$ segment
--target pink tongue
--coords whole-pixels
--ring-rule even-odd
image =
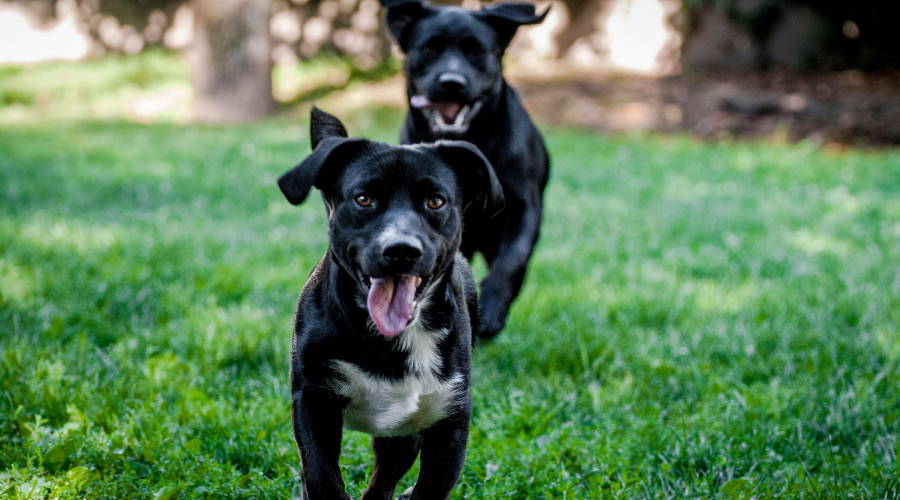
[[[392,337],[402,332],[408,323],[416,288],[416,277],[403,275],[394,277],[372,278],[367,300],[367,305],[370,315],[379,331],[387,337]]]
[[[417,95],[413,95],[410,99],[410,105],[415,108],[427,108],[431,106],[430,100],[424,95],[419,94]]]

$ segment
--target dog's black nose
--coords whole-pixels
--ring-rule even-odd
[[[387,244],[384,248],[382,254],[388,261],[396,263],[405,262],[410,263],[420,258],[423,252],[421,243],[417,240],[413,238],[405,238]]]
[[[466,78],[464,76],[457,73],[444,73],[439,76],[438,81],[442,89],[450,91],[458,91],[463,89],[467,82]]]

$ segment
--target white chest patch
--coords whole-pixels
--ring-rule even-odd
[[[396,436],[412,434],[423,430],[446,416],[451,405],[456,401],[463,378],[457,374],[443,381],[436,374],[442,367],[442,361],[437,350],[437,343],[446,335],[446,331],[430,331],[421,326],[421,320],[417,319],[395,339],[398,349],[408,353],[407,364],[408,373],[401,379],[388,379],[364,371],[354,364],[341,360],[332,361],[332,367],[339,376],[332,380],[332,387],[338,394],[350,400],[343,414],[345,427],[378,436]]]

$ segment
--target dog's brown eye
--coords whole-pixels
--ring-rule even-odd
[[[427,207],[434,210],[439,209],[445,205],[446,201],[442,196],[437,195],[431,197],[427,199],[426,203]]]
[[[371,197],[365,194],[362,194],[355,196],[354,200],[358,205],[363,207],[367,207],[371,206],[373,201]]]

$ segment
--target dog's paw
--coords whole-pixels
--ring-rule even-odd
[[[497,292],[496,287],[486,281],[482,283],[482,294],[479,301],[478,308],[478,321],[476,334],[479,338],[487,340],[493,338],[504,328],[508,312],[509,304],[504,302],[502,298],[505,294]]]
[[[494,337],[503,329],[505,318],[495,312],[495,310],[488,310],[479,315],[478,330],[476,333],[479,338],[487,340]]]
[[[402,493],[397,499],[398,500],[408,500],[412,497],[412,493],[415,487],[411,486]]]

